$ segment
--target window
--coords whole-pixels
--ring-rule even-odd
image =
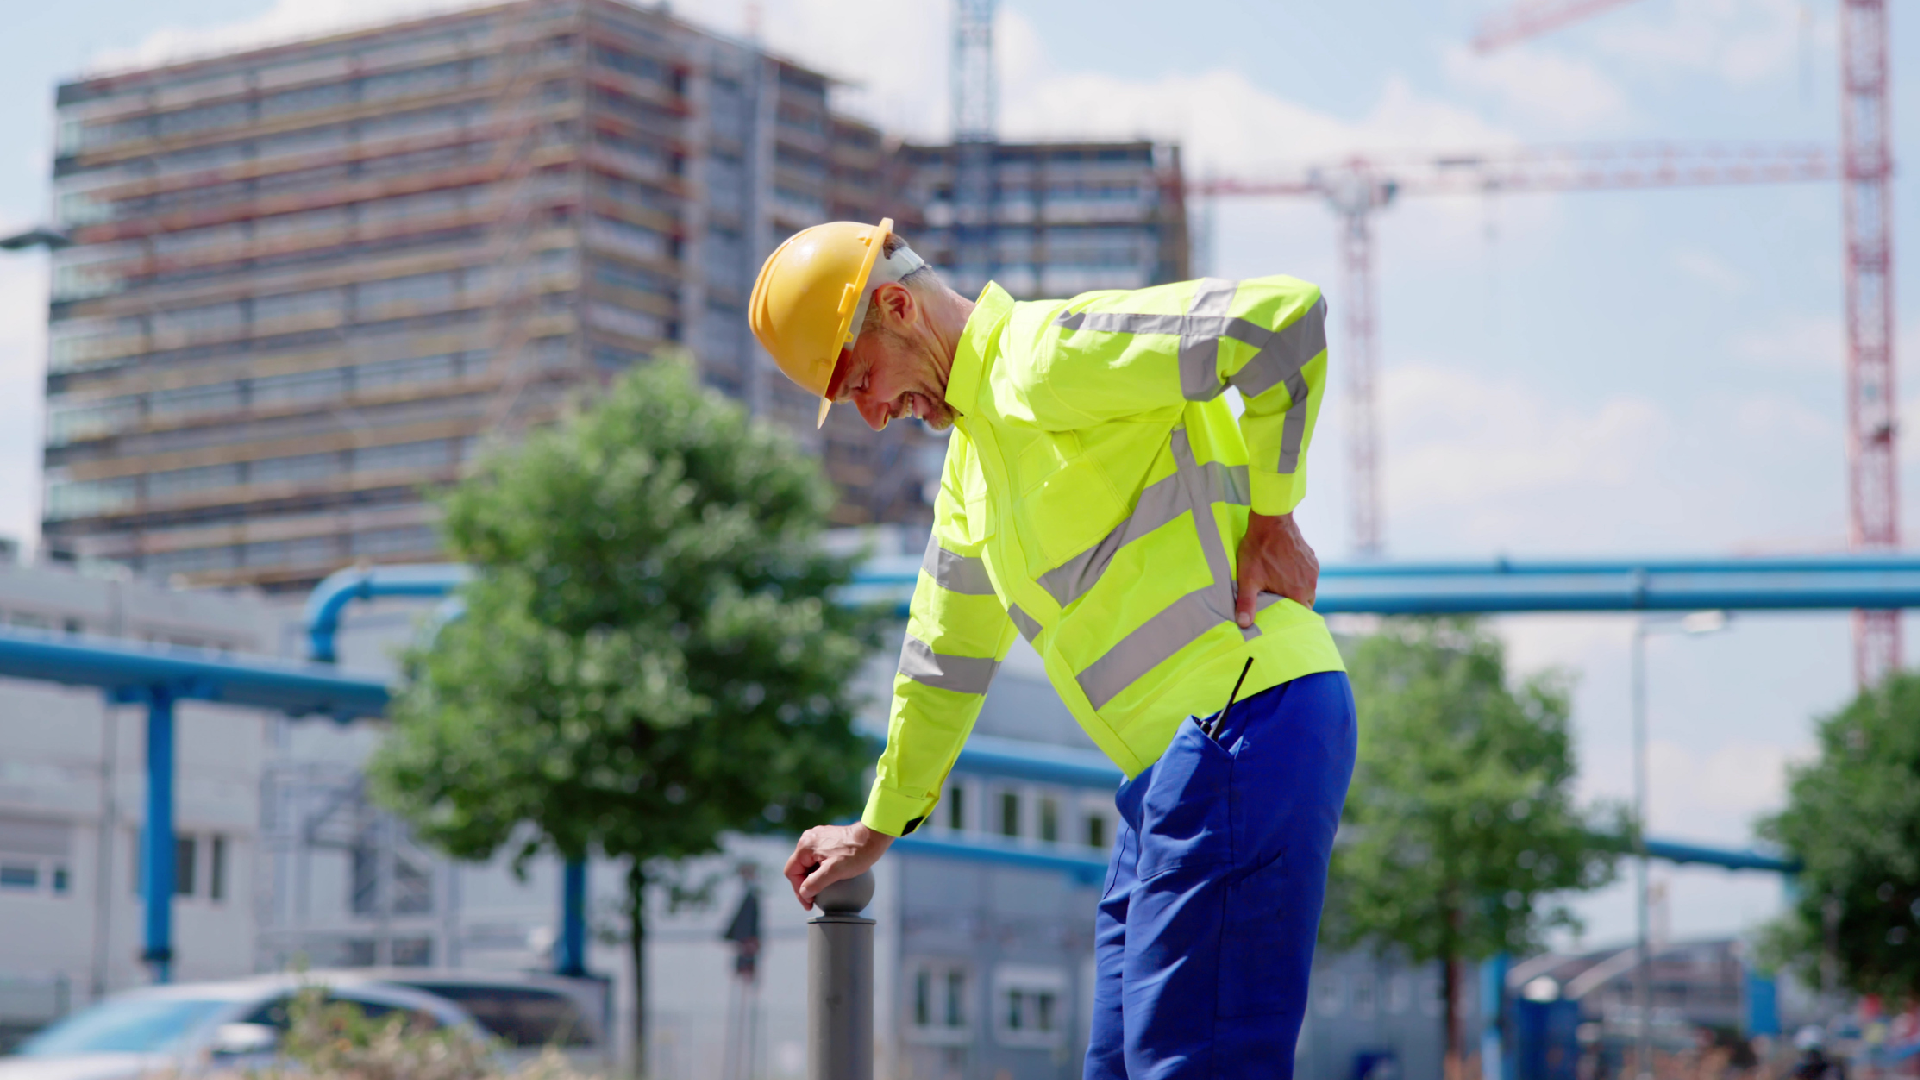
[[[1021,815],[1020,796],[1018,792],[1009,790],[1000,793],[998,832],[1005,837],[1017,837],[1021,835]]]
[[[1057,843],[1059,838],[1059,817],[1057,800],[1051,797],[1042,797],[1039,801],[1039,838],[1045,843]]]
[[[1352,986],[1351,1007],[1355,1019],[1370,1020],[1374,1018],[1376,1010],[1376,981],[1371,973],[1362,972],[1355,975]]]
[[[239,409],[241,401],[239,384],[235,381],[154,392],[148,398],[149,415],[157,419],[226,412]]]
[[[1056,969],[1018,965],[1004,965],[995,972],[994,1019],[997,1040],[1004,1045],[1037,1047],[1059,1045],[1066,1035],[1064,1019],[1066,982],[1065,972]]]
[[[252,405],[262,406],[337,399],[344,393],[344,369],[325,370],[259,378],[252,381],[250,391]]]
[[[956,781],[948,785],[947,799],[946,827],[951,830],[962,831],[966,829],[965,810],[965,788]]]
[[[213,834],[210,839],[208,886],[209,899],[215,901],[224,901],[226,897],[227,863],[228,841],[224,834]]]
[[[1385,997],[1385,1008],[1388,1013],[1398,1015],[1406,1013],[1411,1006],[1413,990],[1411,977],[1404,973],[1396,973],[1388,979]]]
[[[459,353],[374,362],[361,365],[354,369],[354,383],[356,392],[366,392],[389,387],[451,380],[457,376]],[[485,354],[473,353],[466,355],[476,364],[484,366]]]
[[[1095,812],[1087,815],[1085,825],[1085,835],[1088,846],[1103,850],[1108,848],[1110,843],[1108,835],[1108,821],[1105,814]]]
[[[1344,980],[1338,973],[1315,973],[1312,982],[1312,992],[1317,1012],[1321,1015],[1330,1017],[1340,1015],[1344,1002]]]
[[[249,463],[249,481],[254,484],[286,483],[327,478],[340,472],[340,455],[331,452],[260,460]]]
[[[921,961],[911,967],[911,1023],[914,1038],[919,1041],[964,1042],[968,1033],[967,972],[963,965],[947,961]]]
[[[364,284],[359,287],[359,301],[362,307],[377,307],[392,304],[406,303],[419,304],[450,301],[455,293],[454,277],[450,272],[406,276]]]
[[[353,452],[354,472],[373,472],[398,469],[412,470],[445,468],[451,464],[451,447],[447,439],[439,439],[358,449]]]
[[[195,896],[195,877],[197,844],[193,835],[175,836],[175,896]]]
[[[9,861],[0,861],[0,889],[16,891],[37,891],[39,887],[39,866],[34,863]]]
[[[195,492],[234,486],[240,483],[240,472],[238,464],[226,464],[151,473],[146,479],[146,494],[149,499],[173,498]]]

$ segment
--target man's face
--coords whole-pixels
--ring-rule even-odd
[[[952,425],[954,413],[944,400],[947,364],[941,363],[938,344],[920,316],[925,312],[911,291],[895,283],[877,289],[869,307],[884,306],[878,323],[860,334],[851,350],[843,350],[830,391],[834,402],[851,402],[873,430],[883,430],[892,419],[913,415],[940,431]]]

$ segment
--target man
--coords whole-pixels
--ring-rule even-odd
[[[974,303],[949,290],[883,222],[877,227],[841,221],[796,233],[765,262],[749,305],[753,331],[788,377],[829,405],[849,401],[875,430],[906,415],[953,432],[894,687],[887,744],[860,823],[809,829],[785,869],[803,907],[826,885],[872,867],[893,840],[926,820],[1016,631],[1033,644],[1067,708],[1127,776],[1116,797],[1122,820],[1098,917],[1089,1079],[1290,1076],[1332,845],[1356,750],[1352,700],[1340,657],[1312,605],[1319,564],[1292,521],[1325,376],[1324,306],[1315,287],[1287,277],[1202,281],[1020,304],[991,283]],[[1232,385],[1245,405],[1237,422],[1222,393]]]

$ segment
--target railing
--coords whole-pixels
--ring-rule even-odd
[[[808,922],[808,1080],[872,1080],[874,1073],[874,920],[859,915],[874,896],[875,881],[870,871],[828,886],[815,899],[822,914]]]

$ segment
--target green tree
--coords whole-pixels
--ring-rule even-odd
[[[1786,808],[1759,824],[1759,834],[1781,845],[1802,864],[1794,906],[1771,930],[1768,951],[1821,985],[1837,984],[1855,992],[1910,1002],[1920,997],[1920,674],[1904,673],[1885,680],[1818,724],[1819,758],[1790,771]]]
[[[1615,855],[1595,842],[1596,830],[1614,840],[1628,831],[1619,810],[1582,811],[1573,800],[1576,771],[1565,676],[1548,672],[1511,685],[1501,643],[1470,619],[1393,621],[1351,650],[1349,667],[1360,718],[1359,755],[1331,871],[1325,935],[1338,944],[1400,948],[1416,962],[1442,962],[1446,1045],[1449,1055],[1459,1056],[1462,1046],[1456,1010],[1462,962],[1527,951],[1552,927],[1578,925],[1556,892],[1597,887],[1612,880]]]
[[[871,751],[854,730],[853,676],[876,642],[874,616],[830,603],[829,592],[850,580],[852,560],[824,555],[817,541],[833,496],[819,469],[779,428],[749,421],[739,407],[699,387],[685,364],[661,360],[627,374],[594,407],[556,428],[533,433],[516,454],[496,453],[445,498],[445,533],[453,555],[477,568],[476,579],[462,591],[466,613],[405,658],[410,679],[393,708],[394,730],[371,766],[376,792],[426,839],[460,858],[479,859],[510,848],[518,866],[542,848],[576,860],[594,850],[628,862],[627,917],[636,986],[636,1045],[644,1049],[644,961],[646,888],[680,860],[716,851],[724,833],[805,828],[853,812]]]

